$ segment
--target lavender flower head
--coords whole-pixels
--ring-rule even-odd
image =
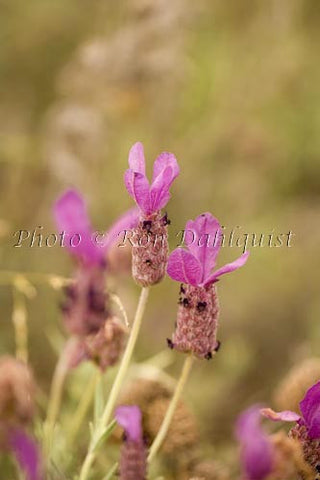
[[[236,434],[241,446],[241,460],[243,471],[247,480],[263,480],[269,475],[273,467],[273,458],[274,454],[273,450],[273,446],[270,440],[261,427],[260,422],[260,410],[259,406],[255,405],[243,412],[238,419],[236,427]]]
[[[233,262],[226,265],[213,272],[220,247],[221,228],[218,220],[209,213],[204,213],[193,220],[188,221],[185,228],[187,245],[186,249],[179,247],[173,251],[169,257],[167,271],[171,278],[182,283],[180,290],[180,295],[176,329],[172,339],[168,341],[170,346],[185,353],[191,352],[200,358],[211,358],[213,353],[218,350],[219,344],[216,337],[218,323],[219,309],[217,293],[215,285],[221,275],[231,272],[244,265],[250,252],[246,252]]]
[[[261,410],[262,415],[274,421],[296,422],[296,425],[290,430],[289,435],[300,442],[303,451],[304,459],[314,470],[318,474],[320,470],[320,381],[308,389],[305,396],[299,405],[300,407],[301,415],[297,414],[296,412],[288,411],[275,412],[269,408]]]
[[[66,246],[76,261],[77,267],[72,284],[66,287],[66,300],[63,307],[65,325],[70,333],[80,338],[73,356],[80,360],[84,358],[100,359],[103,355],[104,360],[100,366],[105,369],[107,358],[105,354],[97,351],[98,346],[105,350],[106,346],[112,346],[109,341],[117,337],[117,345],[122,344],[120,337],[123,333],[115,322],[110,322],[110,328],[106,329],[105,324],[112,316],[109,305],[109,298],[106,288],[107,265],[105,259],[107,253],[117,240],[119,233],[126,229],[133,228],[138,222],[138,209],[134,208],[125,213],[110,229],[105,235],[105,240],[100,245],[94,237],[93,230],[83,197],[76,190],[68,190],[56,202],[54,208],[54,216],[59,230],[67,236]],[[99,341],[94,342],[94,349],[88,347],[93,343],[88,337],[98,335]],[[112,365],[116,358],[113,353],[112,358]],[[70,241],[76,239],[74,244]],[[115,332],[110,332],[111,327]],[[72,363],[77,364],[77,360]]]
[[[164,277],[167,262],[168,250],[167,216],[161,214],[161,209],[165,207],[170,198],[170,187],[179,173],[179,167],[176,158],[172,153],[164,152],[160,154],[154,162],[152,181],[150,185],[146,175],[145,161],[143,145],[138,141],[131,149],[129,155],[129,168],[125,173],[124,179],[126,188],[130,196],[134,199],[140,210],[140,221],[134,232],[135,240],[132,251],[132,269],[133,277],[138,284],[144,287],[158,283]]]
[[[120,480],[146,480],[146,473],[147,469],[146,462],[146,447],[143,439],[142,428],[142,418],[140,409],[136,406],[121,406],[116,409],[115,416],[118,423],[124,428],[125,436],[124,443],[121,450],[120,467],[119,465]]]

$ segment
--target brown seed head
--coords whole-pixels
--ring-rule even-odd
[[[34,398],[35,396],[35,385],[32,373],[28,366],[12,357],[5,356],[0,358],[0,422],[7,424],[13,424],[24,425],[28,423],[32,420],[35,410]]]

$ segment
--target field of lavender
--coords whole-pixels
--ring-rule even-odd
[[[320,302],[319,298],[320,184],[320,102],[318,53],[320,13],[317,0],[199,0],[126,0],[122,2],[94,0],[5,0],[1,3],[0,90],[0,260],[1,333],[0,338],[0,480],[314,480],[320,477]]]

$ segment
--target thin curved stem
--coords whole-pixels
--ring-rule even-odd
[[[24,363],[28,363],[28,329],[27,320],[26,299],[24,294],[13,285],[13,306],[12,319],[14,327],[15,333],[16,354],[16,358]]]
[[[77,408],[70,422],[70,429],[68,429],[69,433],[67,439],[67,444],[71,445],[79,430],[87,413],[89,408],[93,401],[95,391],[98,380],[99,381],[101,374],[98,370],[92,377],[89,384],[86,388],[84,394],[82,396]]]
[[[63,351],[57,363],[53,376],[50,392],[49,400],[48,405],[47,416],[44,427],[45,433],[45,450],[48,458],[51,449],[53,433],[55,424],[57,419],[61,404],[63,389],[68,370],[67,364],[66,364],[64,351]]]
[[[118,371],[109,396],[108,400],[94,436],[94,440],[101,435],[110,421],[117,399],[130,363],[141,325],[149,293],[149,287],[144,287],[141,291],[139,301],[129,339]],[[91,444],[81,470],[79,480],[87,480],[91,466],[95,458],[95,452]]]
[[[179,400],[187,380],[189,376],[194,359],[193,355],[188,355],[185,360],[181,373],[180,377],[176,386],[174,393],[160,428],[156,437],[150,449],[148,460],[149,464],[153,460],[161,446],[167,434],[173,417]]]

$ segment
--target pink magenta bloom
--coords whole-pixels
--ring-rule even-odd
[[[142,441],[141,412],[138,406],[121,406],[116,409],[115,417],[120,426],[122,426],[125,431],[126,435],[128,439],[137,442]]]
[[[39,448],[34,439],[27,434],[22,430],[22,429],[11,431],[10,438],[10,445],[13,453],[22,472],[24,472],[26,480],[43,480],[42,469],[40,452]]]
[[[236,434],[241,446],[241,460],[244,472],[248,480],[262,480],[270,474],[273,466],[273,447],[271,442],[268,437],[262,429],[260,425],[260,409],[256,404],[243,412],[238,419],[236,427]]]
[[[171,185],[179,173],[179,167],[176,158],[172,153],[166,152],[161,153],[154,162],[152,182],[150,186],[146,173],[144,151],[142,143],[136,142],[132,147],[129,153],[129,168],[125,173],[124,178],[126,189],[139,207],[144,215],[148,216],[162,209],[168,202],[170,198],[170,190]]]
[[[320,440],[320,382],[318,382],[307,391],[305,396],[299,405],[300,405],[301,416],[294,412],[290,411],[275,412],[271,409],[262,409],[261,412],[264,416],[274,421],[296,422],[301,426],[306,427],[309,437],[314,440]]]
[[[169,257],[168,262],[167,272],[172,279],[184,283],[195,286],[207,286],[217,281],[221,275],[232,272],[245,264],[250,252],[245,252],[236,260],[212,272],[216,264],[216,259],[220,249],[220,244],[221,228],[218,221],[214,216],[207,212],[199,216],[193,221],[191,220],[187,222],[185,230],[186,249],[179,247],[173,251]]]
[[[119,234],[124,231],[136,227],[138,220],[138,209],[135,208],[131,209],[118,219],[106,234],[104,240],[100,243],[94,237],[94,233],[87,211],[85,202],[81,194],[75,190],[71,189],[62,194],[56,202],[54,206],[54,215],[59,232],[65,232],[66,236],[65,244],[71,253],[89,265],[95,265],[103,263],[105,258],[106,252],[117,240]]]
[[[121,406],[116,409],[115,416],[118,423],[124,428],[125,435],[124,443],[121,450],[121,456],[119,464],[119,476],[120,480],[146,480],[147,465],[146,458],[146,447],[143,439],[142,428],[142,418],[140,409],[136,406]]]

